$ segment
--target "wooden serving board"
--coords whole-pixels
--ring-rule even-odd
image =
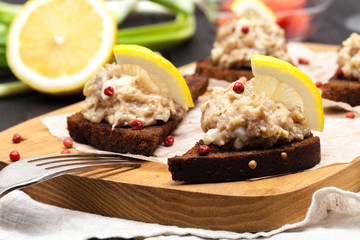
[[[312,194],[320,188],[332,186],[351,191],[360,191],[360,156],[351,162],[327,166],[319,169],[292,174],[256,180],[211,184],[183,184],[172,181],[166,165],[152,162],[143,162],[140,168],[131,170],[107,168],[64,175],[42,183],[23,189],[33,198],[41,202],[66,208],[115,217],[160,224],[241,232],[249,231],[254,232],[272,230],[287,224],[303,220],[311,202]],[[11,163],[8,156],[11,150],[17,149],[23,158],[41,155],[60,153],[63,148],[62,142],[50,134],[48,130],[42,123],[40,119],[45,116],[40,116],[6,130],[0,133],[1,148],[0,153],[0,169]],[[81,102],[45,115],[49,116],[79,111]],[[313,50],[334,50],[337,46],[317,45],[310,45]],[[12,137],[14,133],[20,133],[24,139],[20,144],[12,144]]]

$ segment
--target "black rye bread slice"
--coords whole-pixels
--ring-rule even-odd
[[[165,137],[169,135],[177,126],[181,120],[175,120],[171,119],[167,122],[158,122],[157,125],[145,127],[140,130],[134,130],[130,128],[116,128],[112,129],[110,124],[104,122],[100,123],[93,123],[85,119],[80,112],[74,114],[67,118],[67,126],[71,137],[77,142],[90,145],[98,149],[108,151],[120,153],[126,153],[139,154],[148,156],[152,155],[158,145],[162,143]],[[184,76],[191,93],[194,102],[206,91],[208,83],[208,78],[196,74]]]
[[[360,81],[355,79],[347,79],[340,76],[335,75],[327,82],[329,83],[324,84],[321,89],[322,91],[322,98],[323,98],[339,102],[344,102],[350,104],[351,106],[355,106],[360,105]]]
[[[215,65],[210,58],[207,58],[197,62],[195,72],[202,75],[212,78],[225,80],[231,82],[233,82],[244,76],[245,77],[250,80],[250,79],[254,77],[254,76],[250,67],[245,67],[236,69],[236,68],[225,69]]]
[[[204,156],[200,156],[198,152],[198,147],[203,144],[202,140],[197,143],[190,151],[181,156],[176,156],[168,159],[168,168],[172,175],[172,179],[176,181],[182,181],[188,183],[204,183],[219,182],[238,181],[253,178],[278,175],[281,174],[292,173],[311,168],[320,162],[320,137],[312,136],[298,142],[294,142],[281,146],[273,148],[261,150],[233,151],[227,151],[215,145],[209,144],[210,150],[208,155]],[[257,165],[254,167],[254,162]]]

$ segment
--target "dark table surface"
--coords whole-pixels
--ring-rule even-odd
[[[0,98],[0,132],[19,123],[43,114],[66,106],[84,99],[83,96],[67,97],[53,97],[33,91],[18,95],[2,98]],[[360,12],[360,0],[334,0],[326,13],[323,23],[315,34],[306,41],[310,42],[332,44],[339,44],[351,34],[354,30],[345,28],[345,22],[348,17]],[[170,60],[177,67],[208,57],[214,40],[215,32],[213,25],[209,23],[201,11],[196,10],[197,24],[196,34],[192,38],[176,48],[162,52],[163,56]],[[0,77],[0,82],[7,82],[16,80],[15,76],[9,75]]]

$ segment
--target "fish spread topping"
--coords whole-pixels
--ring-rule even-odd
[[[274,101],[261,94],[259,94],[253,90],[253,81],[238,80],[237,82],[230,84],[228,88],[215,88],[212,93],[209,100],[201,106],[202,115],[201,120],[201,125],[202,129],[205,133],[203,137],[205,144],[213,144],[221,146],[225,145],[237,150],[246,149],[269,148],[278,143],[287,143],[295,140],[300,141],[306,137],[311,135],[311,131],[304,123],[305,117],[300,107],[296,106],[288,108],[284,103]],[[240,93],[236,93],[232,88],[240,81],[244,86],[244,91]]]
[[[289,62],[290,58],[287,52],[287,46],[284,31],[280,26],[275,23],[252,19],[252,20],[242,18],[238,20],[232,20],[221,26],[218,30],[211,54],[212,61],[220,67],[231,68],[250,67],[251,53],[272,56]]]
[[[337,63],[341,68],[342,73],[345,77],[360,80],[360,35],[356,33],[352,33],[342,44],[342,46],[338,54]]]
[[[114,127],[119,127],[130,126],[132,121],[136,119],[140,121],[143,126],[155,125],[159,121],[167,122],[171,118],[183,118],[186,114],[186,109],[175,102],[170,96],[166,88],[157,76],[152,75],[137,65],[124,64],[120,65],[113,63],[99,69],[94,75],[86,84],[83,91],[86,98],[82,108],[82,112],[85,118],[91,122],[98,123],[102,121],[106,121]]]

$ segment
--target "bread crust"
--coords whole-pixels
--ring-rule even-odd
[[[82,113],[79,112],[72,115],[67,118],[67,126],[71,137],[77,142],[91,145],[98,149],[113,152],[139,154],[149,156],[153,154],[158,145],[162,143],[166,137],[175,129],[181,120],[177,120],[171,119],[167,122],[163,122],[159,121],[156,125],[145,127],[139,130],[134,130],[128,127],[114,128],[113,130],[110,124],[104,122],[98,123],[93,123],[85,119]],[[194,102],[206,91],[208,83],[208,78],[203,76],[192,74],[184,77],[188,85]]]
[[[350,104],[351,106],[355,106],[360,105],[360,80],[342,78],[335,75],[327,83],[322,86],[322,98],[323,98],[339,102],[344,102]]]
[[[254,77],[254,76],[250,67],[245,67],[237,69],[233,68],[227,69],[219,67],[214,64],[210,58],[206,58],[198,62],[197,63],[195,71],[196,73],[212,78],[225,80],[231,82],[238,80],[239,78],[244,76],[248,79],[250,79]]]
[[[204,156],[200,156],[198,152],[198,147],[204,143],[200,140],[190,151],[181,156],[176,156],[168,159],[168,167],[172,175],[172,179],[176,181],[181,181],[189,183],[204,183],[217,182],[238,181],[253,178],[277,175],[296,172],[311,168],[320,162],[321,155],[320,148],[320,139],[316,136],[311,136],[302,141],[289,143],[285,145],[263,150],[233,151],[227,151],[218,146],[210,144],[210,151],[208,155]],[[252,161],[256,161],[256,167],[252,169],[254,162],[250,163]]]

